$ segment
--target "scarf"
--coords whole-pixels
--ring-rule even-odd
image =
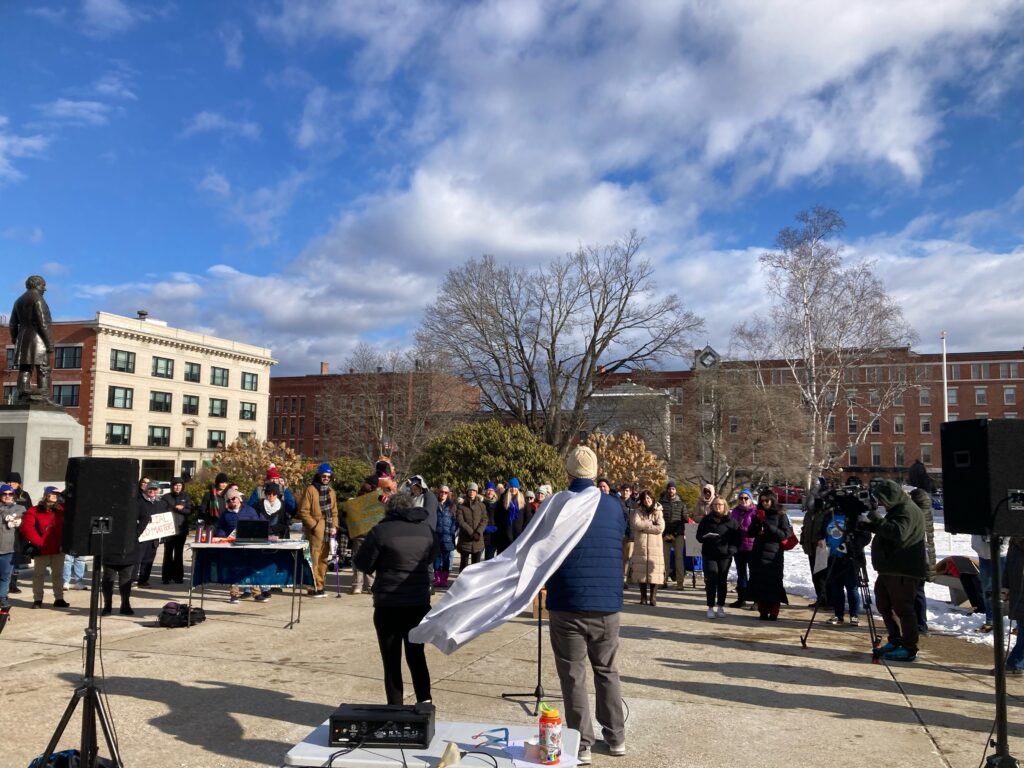
[[[317,484],[316,486],[319,492],[320,509],[326,524],[326,529],[329,531],[333,526],[331,498],[330,494],[331,488],[330,484],[324,485]]]
[[[508,515],[507,521],[509,529],[513,527],[514,522],[518,519],[520,510],[517,499],[518,495],[514,496],[510,494],[509,498],[510,498],[509,504],[507,509]]]
[[[272,517],[279,512],[282,506],[282,502],[279,497],[274,503],[272,503],[264,497],[262,506],[264,512],[268,517]]]

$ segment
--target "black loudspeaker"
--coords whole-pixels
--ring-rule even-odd
[[[137,486],[140,468],[138,459],[74,457],[69,459],[65,480],[65,510],[63,528],[63,550],[80,556],[91,555],[98,562],[102,561],[128,564],[136,557]],[[96,518],[109,518],[109,532],[102,535],[95,531]]]
[[[978,419],[943,423],[940,428],[942,449],[943,500],[945,527],[949,533],[987,534],[991,532],[1003,536],[1024,536],[1024,421],[1013,419]]]

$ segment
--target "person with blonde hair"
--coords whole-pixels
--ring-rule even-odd
[[[665,574],[665,564],[662,545],[662,539],[665,529],[665,521],[662,505],[655,501],[652,491],[645,489],[639,495],[637,504],[630,517],[630,527],[633,533],[634,545],[631,566],[633,577],[639,585],[641,595],[640,604],[656,605],[656,594],[658,586],[664,582]]]
[[[707,606],[707,618],[725,618],[725,604],[729,572],[733,556],[737,550],[741,534],[738,522],[731,516],[728,504],[721,496],[714,496],[708,504],[708,512],[699,523],[696,538],[702,545],[702,553]]]

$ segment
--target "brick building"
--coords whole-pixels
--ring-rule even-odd
[[[175,475],[192,476],[218,449],[243,436],[265,437],[270,368],[274,363],[269,349],[175,328],[142,313],[135,319],[99,311],[93,321],[55,322],[53,328],[55,351],[51,381],[53,398],[84,426],[87,456],[139,458],[143,473],[155,479],[169,479]],[[16,377],[9,328],[0,327],[0,339],[6,350],[4,370],[0,373],[5,404],[16,399]]]

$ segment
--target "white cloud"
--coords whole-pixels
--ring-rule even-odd
[[[74,125],[103,125],[107,123],[112,109],[109,105],[94,100],[74,100],[61,98],[52,102],[36,105],[38,109],[45,118]]]
[[[44,239],[43,231],[39,226],[31,227],[16,227],[7,227],[0,233],[6,239],[19,242],[23,242],[35,245],[41,243]]]
[[[275,242],[278,236],[280,221],[290,210],[297,194],[310,179],[310,174],[294,171],[275,186],[264,186],[248,191],[236,189],[224,175],[211,169],[197,185],[200,190],[209,194],[212,200],[223,212],[226,219],[247,229],[252,238],[252,246],[265,247]]]
[[[0,183],[7,181],[14,181],[24,178],[24,174],[14,167],[11,159],[17,159],[37,156],[45,150],[49,142],[48,138],[40,134],[25,136],[15,134],[8,128],[9,120],[6,116],[0,115]]]
[[[343,138],[343,127],[344,118],[342,97],[319,85],[312,88],[306,97],[300,123],[295,133],[295,144],[302,149],[310,149],[316,146],[337,146]]]
[[[55,25],[59,25],[64,22],[67,12],[66,8],[55,9],[44,6],[26,8],[26,12]]]
[[[148,18],[149,14],[140,8],[131,6],[123,0],[83,0],[81,9],[84,31],[93,36],[102,37],[126,31],[139,22]]]
[[[92,84],[92,91],[96,94],[103,97],[134,101],[138,99],[133,90],[132,77],[129,72],[122,70],[116,70],[105,73]]]
[[[231,24],[225,24],[220,28],[218,33],[224,48],[225,66],[229,69],[241,69],[244,64],[244,56],[242,50],[242,44],[244,36],[241,30],[237,25]]]
[[[71,274],[71,270],[69,266],[63,263],[51,261],[40,264],[40,271],[45,276],[65,276]]]
[[[261,135],[261,128],[259,124],[253,121],[245,120],[233,120],[218,112],[208,111],[201,111],[187,121],[180,135],[185,138],[201,133],[212,132],[218,132],[228,135],[235,135],[252,140],[258,140]]]

